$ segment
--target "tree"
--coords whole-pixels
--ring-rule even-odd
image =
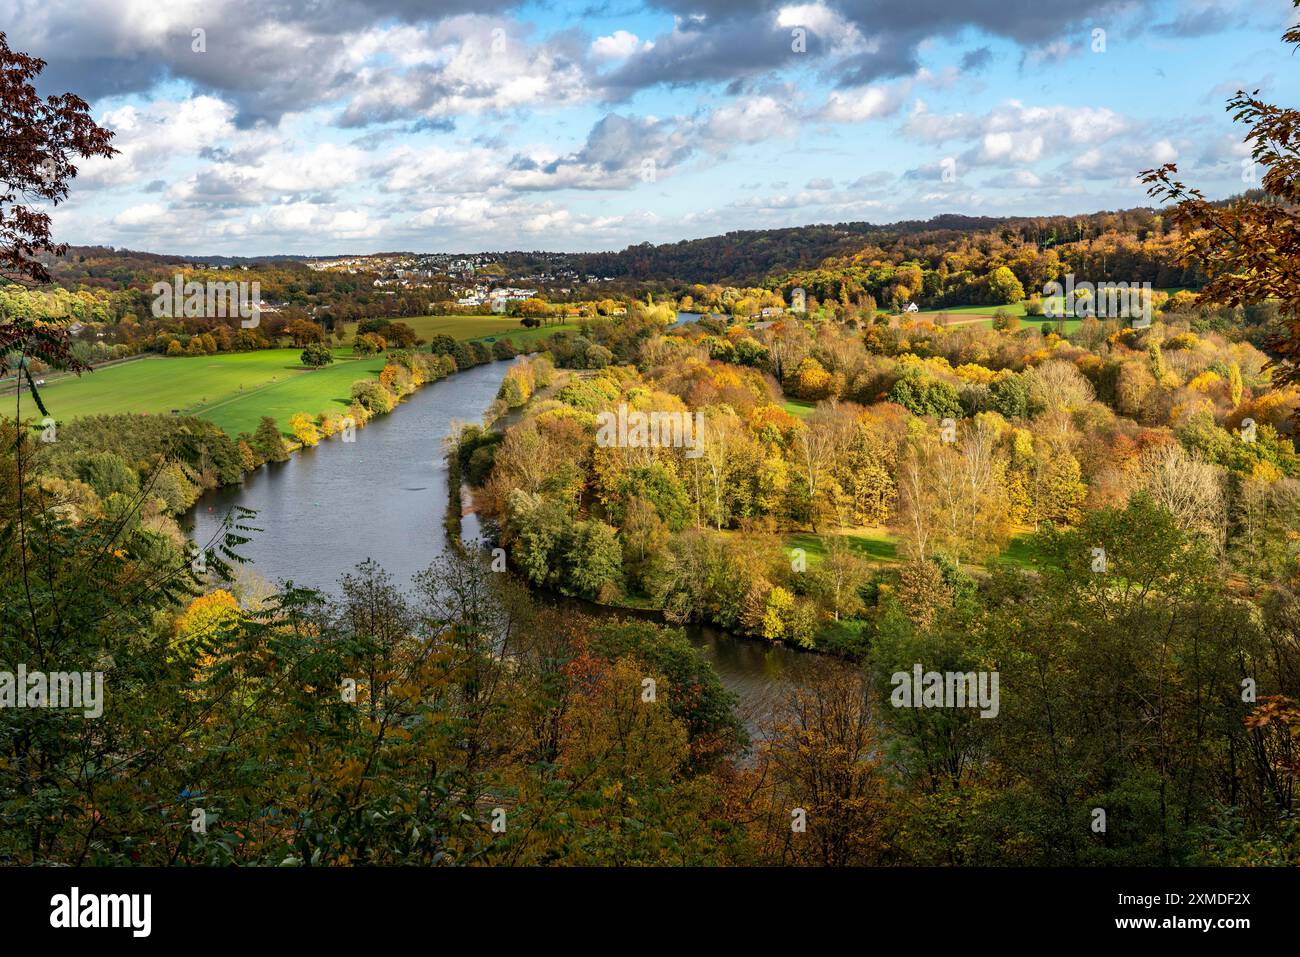
[[[997,552],[1007,539],[1006,491],[1001,480],[1002,464],[995,452],[993,428],[979,420],[966,431],[959,447],[939,441],[933,434],[910,438],[899,461],[898,482],[899,499],[894,522],[900,536],[902,553],[910,560],[921,560],[944,554],[955,561],[983,559]]]
[[[351,389],[351,399],[372,414],[385,414],[391,411],[396,402],[394,395],[377,379],[367,379],[354,382]]]
[[[933,559],[914,559],[905,563],[900,570],[895,597],[911,621],[922,630],[930,628],[943,611],[952,607],[953,593],[944,580],[941,568]]]
[[[888,785],[880,763],[884,750],[877,737],[878,717],[871,705],[870,688],[859,672],[822,665],[815,668],[774,714],[764,731],[754,778],[761,783],[753,809],[757,814],[763,856],[768,862],[817,866],[859,866],[883,863],[887,836]],[[796,807],[805,813],[806,832],[793,833],[791,813]]]
[[[1240,405],[1243,395],[1243,384],[1240,367],[1238,363],[1234,361],[1230,364],[1229,371],[1229,397],[1231,404],[1234,409]]]
[[[301,444],[308,447],[317,446],[321,437],[320,431],[313,417],[309,413],[299,412],[291,416],[289,423],[291,431]]]
[[[731,521],[731,503],[729,492],[737,468],[751,457],[746,431],[735,415],[727,409],[705,420],[701,435],[696,438],[702,445],[702,454],[693,463],[704,472],[708,495],[704,510],[719,530]]]
[[[795,630],[798,598],[786,589],[777,585],[768,592],[761,616],[761,635],[771,641],[786,639],[796,639]],[[811,643],[811,633],[803,637]]]
[[[1025,293],[1022,285],[1011,269],[1006,266],[1000,266],[991,273],[988,278],[988,292],[990,301],[995,304],[1011,304],[1018,303],[1025,298]]]
[[[961,400],[957,389],[946,381],[928,376],[912,367],[895,383],[889,394],[889,399],[919,416],[952,417],[960,416],[962,412]]]
[[[517,487],[511,494],[508,502],[510,526],[513,534],[511,545],[511,557],[514,565],[520,569],[532,584],[547,587],[556,585],[562,575],[564,558],[563,549],[570,536],[572,521],[560,504]]]
[[[110,146],[113,133],[94,124],[87,102],[71,93],[40,98],[32,82],[45,68],[45,61],[9,49],[5,34],[0,32],[0,151],[0,278],[26,284],[50,282],[49,272],[35,256],[42,253],[65,254],[68,246],[52,242],[50,214],[27,205],[31,201],[56,206],[69,196],[68,182],[78,173],[72,158],[112,157],[117,151]],[[31,317],[12,317],[0,326],[0,373],[7,371],[11,352],[43,361],[58,367],[80,370],[85,366],[71,355],[66,327],[61,323],[37,322]]]
[[[1031,403],[1039,409],[1052,411],[1059,410],[1072,412],[1087,405],[1094,397],[1094,391],[1091,384],[1078,370],[1074,364],[1063,360],[1048,360],[1033,367],[1026,373]]]
[[[111,157],[118,152],[109,145],[114,134],[94,124],[87,102],[71,93],[40,98],[32,82],[44,69],[46,62],[9,49],[5,34],[0,31],[0,141],[5,144],[0,156],[0,182],[5,187],[0,195],[0,275],[15,282],[49,283],[50,277],[44,265],[30,257],[45,250],[61,256],[68,246],[51,242],[49,215],[18,203],[31,197],[57,205],[69,196],[68,182],[77,174],[72,158]],[[12,347],[0,341],[0,354]]]
[[[808,355],[800,364],[793,377],[793,383],[795,393],[802,398],[814,400],[826,398],[831,381],[831,376],[816,358]]]
[[[353,345],[354,353],[358,355],[373,355],[385,351],[387,344],[384,338],[375,333],[367,333],[355,336]]]
[[[806,499],[808,518],[814,532],[818,530],[819,513],[824,507],[823,498],[826,493],[831,470],[837,457],[850,443],[855,426],[852,414],[846,409],[832,403],[819,409],[796,429],[794,437],[793,459],[799,473]]]
[[[623,519],[620,532],[623,548],[623,565],[630,584],[635,588],[644,588],[655,571],[655,566],[663,561],[669,539],[669,533],[653,504],[643,497],[633,495],[623,509]]]
[[[387,342],[396,344],[400,349],[412,349],[417,347],[421,341],[413,328],[405,323],[401,322],[389,322],[382,333]]]
[[[518,315],[545,320],[554,314],[551,305],[544,300],[534,297],[530,297],[519,303],[517,307]]]
[[[118,453],[105,451],[90,454],[77,463],[77,477],[92,487],[102,500],[114,494],[133,496],[139,491],[139,481],[136,473]]]
[[[595,520],[576,523],[563,559],[568,567],[566,578],[567,589],[582,597],[608,599],[622,589],[622,550],[615,528]]]
[[[503,401],[509,409],[519,408],[528,402],[533,390],[533,384],[532,377],[527,367],[515,366],[508,370],[502,381],[498,391],[497,397]]]
[[[1143,451],[1139,461],[1144,489],[1154,503],[1176,517],[1183,529],[1202,531],[1215,541],[1222,542],[1224,531],[1224,515],[1225,507],[1221,470],[1188,454],[1180,443],[1172,442]]]
[[[323,343],[326,338],[325,332],[321,326],[306,319],[294,319],[285,326],[284,332],[291,337],[294,345],[300,347],[306,346],[310,343]]]
[[[1300,110],[1277,107],[1241,90],[1227,102],[1234,120],[1250,126],[1244,140],[1252,146],[1252,161],[1266,169],[1261,181],[1264,197],[1221,204],[1207,200],[1202,192],[1174,178],[1178,170],[1174,163],[1141,172],[1150,195],[1174,204],[1170,219],[1182,230],[1181,261],[1199,263],[1209,278],[1200,295],[1200,301],[1242,305],[1273,299],[1280,303],[1281,323],[1270,344],[1278,356],[1276,383],[1300,383],[1300,254]],[[1285,32],[1283,41],[1300,47],[1300,24]],[[1293,5],[1300,10],[1300,0],[1293,0]]]
[[[863,610],[864,605],[860,590],[870,578],[870,568],[861,558],[857,556],[844,536],[832,533],[823,539],[826,544],[826,554],[822,561],[810,571],[811,583],[810,591],[837,622],[842,617],[853,617]]]
[[[264,461],[273,462],[280,462],[285,461],[290,457],[282,435],[273,417],[262,416],[252,439],[252,447]]]
[[[334,361],[332,350],[322,343],[314,342],[306,347],[301,354],[300,359],[303,364],[309,367],[318,368],[331,363]]]

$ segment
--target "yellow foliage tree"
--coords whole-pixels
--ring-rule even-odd
[[[310,447],[319,443],[321,435],[316,423],[310,415],[303,412],[293,414],[289,421],[290,430],[303,445]]]
[[[173,625],[172,647],[180,658],[194,661],[207,654],[220,643],[222,636],[235,628],[243,615],[237,601],[229,591],[218,589],[193,599]]]

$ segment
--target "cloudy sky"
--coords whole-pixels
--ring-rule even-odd
[[[1216,197],[1243,190],[1252,171],[1223,103],[1240,86],[1287,104],[1300,103],[1300,62],[1279,39],[1295,14],[1289,0],[838,0],[786,4],[752,0],[577,0],[573,4],[474,0],[0,0],[0,24],[13,48],[47,59],[42,92],[78,92],[116,136],[117,158],[85,163],[70,200],[55,212],[58,239],[184,254],[358,253],[388,250],[609,249],[744,229],[854,220],[886,222],[953,212],[984,214],[1072,213],[1145,204],[1135,172],[1170,160]]]

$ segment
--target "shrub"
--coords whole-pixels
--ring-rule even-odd
[[[395,403],[394,397],[378,380],[372,379],[355,381],[351,388],[351,397],[354,402],[371,414],[384,414],[391,411]]]

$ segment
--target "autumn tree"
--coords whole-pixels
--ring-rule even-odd
[[[1242,198],[1227,204],[1211,202],[1201,191],[1176,179],[1177,165],[1172,163],[1141,173],[1151,196],[1174,204],[1169,218],[1182,230],[1180,254],[1183,261],[1199,263],[1209,278],[1199,297],[1201,301],[1240,305],[1275,300],[1280,304],[1279,327],[1271,343],[1278,356],[1275,380],[1280,383],[1300,383],[1300,210],[1300,110],[1283,108],[1266,102],[1253,93],[1240,90],[1227,103],[1234,120],[1250,127],[1244,141],[1251,146],[1252,161],[1265,170],[1260,183],[1265,196],[1256,200]],[[1300,24],[1285,32],[1283,41],[1300,48]],[[1292,2],[1300,10],[1300,0]]]
[[[824,666],[813,670],[804,684],[777,709],[763,735],[757,778],[763,783],[756,796],[762,852],[767,862],[817,866],[857,866],[885,863],[887,840],[888,783],[880,762],[881,747],[877,736],[878,719],[867,683],[857,671]]]
[[[69,183],[77,174],[75,158],[110,157],[117,152],[110,145],[113,133],[94,124],[87,102],[71,93],[40,98],[33,83],[47,63],[9,48],[5,34],[0,32],[0,171],[0,278],[25,284],[50,282],[49,270],[37,257],[42,254],[64,255],[68,246],[52,241],[50,215],[40,204],[56,206],[69,196]],[[0,372],[7,371],[7,358],[12,351],[63,368],[82,368],[69,351],[66,330],[59,324],[37,322],[27,318],[13,318],[0,325]]]

